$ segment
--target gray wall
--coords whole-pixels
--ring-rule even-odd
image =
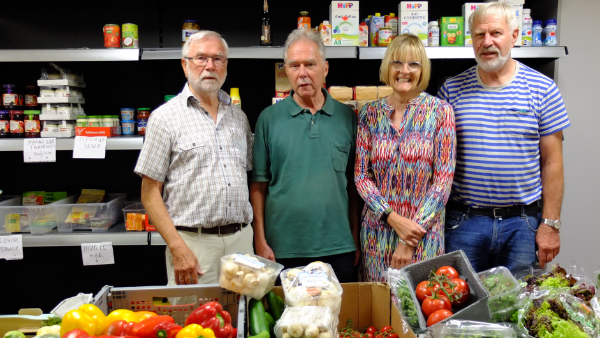
[[[600,268],[600,174],[600,108],[598,101],[600,94],[600,65],[599,61],[600,47],[595,23],[600,15],[600,0],[561,0],[559,4],[559,44],[568,46],[569,56],[559,59],[557,68],[558,86],[564,99],[571,123],[565,132],[565,141],[563,146],[565,170],[565,195],[562,214],[563,224],[561,231],[561,252],[557,259],[560,264],[569,264],[573,262],[585,268],[588,274]]]

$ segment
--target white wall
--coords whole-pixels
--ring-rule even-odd
[[[600,269],[600,45],[598,37],[598,20],[600,16],[600,0],[559,0],[559,44],[568,46],[569,55],[557,61],[557,84],[563,96],[571,123],[564,133],[565,140],[563,146],[565,174],[565,197],[563,203],[561,237],[561,251],[557,259],[560,264],[569,264],[573,262],[585,268],[588,273]]]

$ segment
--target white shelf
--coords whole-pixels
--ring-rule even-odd
[[[135,61],[139,60],[140,49],[22,49],[18,50],[14,49],[4,49],[0,51],[0,62],[54,62],[77,61]]]
[[[71,113],[67,114],[40,114],[39,119],[42,121],[58,121],[77,120],[77,116],[81,115],[79,113]]]
[[[149,239],[149,244],[155,246],[166,246],[166,243],[160,233],[156,231],[157,232],[150,232]]]
[[[553,59],[563,57],[568,54],[566,46],[558,46],[556,47],[514,47],[511,52],[513,58],[519,59],[522,58],[551,58]],[[425,47],[427,55],[430,59],[474,59],[473,47]],[[387,47],[358,47],[359,59],[376,59],[381,60],[385,53]]]
[[[283,60],[283,47],[232,47],[229,51],[229,59],[272,59]],[[142,60],[154,60],[177,59],[182,59],[181,48],[160,48],[158,49],[143,49],[141,57]],[[357,47],[343,47],[326,47],[326,55],[327,59],[346,58],[356,58],[357,54]]]
[[[120,136],[107,138],[106,150],[141,150],[143,143],[143,136],[137,135],[133,135],[129,136]],[[23,151],[24,138],[9,139],[0,139],[0,151]],[[74,142],[74,138],[69,138],[65,139],[57,139],[57,150],[73,150]]]
[[[106,232],[81,232],[61,233],[54,229],[51,233],[42,235],[23,234],[23,247],[51,247],[74,246],[81,246],[82,243],[112,242],[112,246],[133,245],[148,245],[149,237],[147,232],[125,231],[125,227],[123,222],[119,222],[113,226]]]
[[[86,87],[85,83],[80,83],[76,81],[64,79],[58,79],[56,80],[38,80],[38,86],[68,86],[82,88],[86,88]]]
[[[76,97],[38,97],[37,102],[40,103],[66,103],[81,104],[85,104],[85,100],[84,98]]]

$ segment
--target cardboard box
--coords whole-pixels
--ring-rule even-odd
[[[329,21],[331,23],[332,33],[331,38],[333,46],[359,46],[359,1],[332,1],[330,6]]]
[[[428,1],[400,1],[398,12],[400,13],[399,20],[399,34],[410,33],[418,36],[422,42],[424,46],[428,45]]]
[[[464,17],[442,17],[440,20],[440,46],[464,46]]]
[[[469,23],[469,18],[474,11],[480,6],[485,3],[465,3],[462,7],[462,13],[464,21],[464,46],[471,46],[473,45],[470,28]]]
[[[392,94],[393,93],[393,89],[391,87],[387,86],[379,86],[378,89],[378,95],[377,99],[380,99]]]
[[[353,94],[354,100],[377,100],[378,98],[378,87],[376,86],[357,86],[353,88]]]
[[[117,127],[77,127],[75,128],[76,136],[88,136],[92,137],[99,136],[103,136],[110,137],[117,136]]]
[[[353,90],[351,87],[337,86],[331,86],[328,90],[329,93],[332,98],[341,102],[353,100]]]
[[[275,65],[275,93],[275,97],[287,97],[292,89],[288,79],[287,74],[285,70],[285,63],[281,62],[277,62]]]

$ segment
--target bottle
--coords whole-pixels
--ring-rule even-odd
[[[430,23],[429,21],[428,34],[428,45],[431,46],[439,46],[439,32],[440,34],[438,23],[437,21],[431,21]]]
[[[312,26],[311,25],[311,20],[309,16],[309,12],[307,11],[302,11],[301,10],[300,15],[298,18],[298,24],[297,28],[303,28],[306,30],[310,30]]]
[[[230,96],[233,104],[237,106],[241,109],[241,100],[239,92],[239,88],[231,88],[230,91]]]
[[[319,25],[319,30],[321,38],[325,46],[331,46],[332,44],[332,29],[331,25],[328,20],[324,20],[322,24]]]
[[[390,13],[390,15],[386,15],[384,18],[384,26],[391,28],[392,32],[392,41],[398,34],[398,19],[395,15],[395,13]]]
[[[0,138],[5,138],[10,137],[10,116],[9,111],[5,110],[0,110]]]
[[[369,45],[369,33],[368,24],[365,22],[361,22],[359,26],[359,46],[361,46],[365,47]]]
[[[191,35],[199,31],[199,26],[196,21],[197,20],[184,20],[184,22],[182,28],[182,46],[186,44],[185,43]]]
[[[24,130],[26,138],[39,138],[41,130],[40,126],[40,122],[39,118],[40,112],[39,110],[24,110]]]
[[[532,29],[533,21],[530,15],[530,9],[524,8],[522,14],[523,12],[523,19],[522,40],[522,46],[532,46]]]
[[[271,32],[270,20],[270,16],[268,12],[268,5],[267,0],[264,0],[263,9],[262,23],[261,34],[261,38],[260,45],[263,46],[272,46],[273,44]]]
[[[556,19],[550,19],[545,22],[547,23],[546,24],[544,30],[544,40],[543,45],[546,46],[557,46],[557,35],[556,37],[557,29],[557,24]]]
[[[8,84],[3,84],[4,91],[2,97],[2,105],[4,109],[9,110],[19,109],[21,105],[19,95],[18,96],[16,85]]]
[[[543,45],[542,36],[542,30],[543,32],[542,25],[542,21],[540,20],[535,20],[533,21],[532,30],[532,46],[541,46]]]
[[[371,46],[378,46],[378,39],[379,41],[378,33],[379,29],[383,26],[384,22],[384,18],[382,17],[381,17],[380,13],[376,13],[375,15],[371,17],[370,26],[370,36]]]

